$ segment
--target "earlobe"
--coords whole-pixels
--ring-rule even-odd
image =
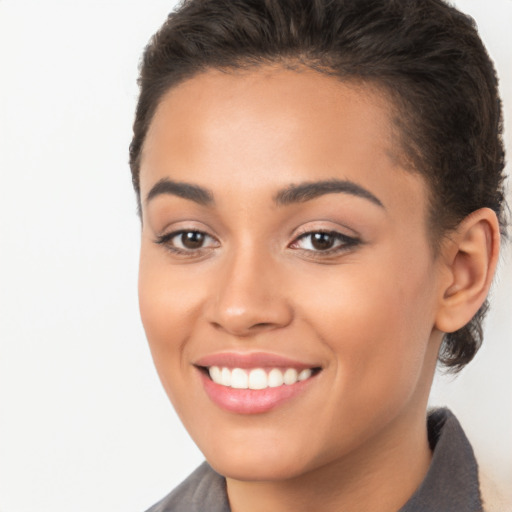
[[[443,332],[453,332],[461,328],[469,322],[479,309],[487,297],[498,261],[500,239],[499,224],[495,213],[490,208],[483,208],[474,212],[464,219],[443,249],[441,257],[446,269],[446,279],[442,285],[440,303],[436,319],[436,327]]]

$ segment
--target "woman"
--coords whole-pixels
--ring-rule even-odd
[[[208,461],[151,511],[375,510],[384,511],[483,510],[478,471],[472,450],[455,417],[445,409],[426,414],[427,401],[437,361],[457,372],[473,358],[482,341],[481,323],[498,257],[500,233],[505,231],[500,103],[494,69],[470,19],[438,0],[272,0],[188,0],[171,16],[145,49],[130,160],[142,221],[139,304],[142,318],[160,380],[189,433]]]

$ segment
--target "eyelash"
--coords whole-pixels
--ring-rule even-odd
[[[204,236],[207,239],[215,240],[213,237],[202,231],[193,229],[184,229],[157,236],[155,243],[163,246],[172,253],[180,256],[193,257],[202,256],[207,251],[214,247],[200,247],[196,249],[183,249],[172,244],[173,239],[186,234],[196,234]]]
[[[335,231],[318,229],[306,231],[295,238],[294,240],[288,247],[292,248],[306,254],[311,258],[324,258],[337,255],[346,252],[362,243],[360,239],[340,233]],[[188,229],[181,230],[157,236],[155,242],[156,244],[163,245],[167,250],[176,255],[184,257],[198,257],[203,256],[206,252],[218,247],[218,242],[215,238],[200,230]],[[183,249],[172,244],[172,240],[177,237],[185,235],[183,234],[194,234],[203,236],[214,241],[216,245],[212,247],[199,247],[196,249]],[[334,238],[334,244],[339,243],[331,248],[324,250],[304,249],[299,247],[295,247],[300,241],[319,234],[324,235],[328,235]]]
[[[316,258],[324,258],[337,255],[346,252],[362,243],[360,239],[331,230],[325,230],[319,229],[317,230],[309,230],[299,235],[289,246],[292,247],[302,240],[310,238],[310,246],[312,243],[311,237],[314,235],[328,235],[334,238],[334,247],[324,250],[301,249],[298,246],[297,249],[306,253],[311,257]]]

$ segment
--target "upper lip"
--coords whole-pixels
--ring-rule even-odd
[[[320,364],[301,361],[277,354],[261,352],[251,352],[247,353],[233,352],[221,352],[204,356],[194,361],[194,365],[200,367],[209,367],[214,366],[232,368],[241,368],[246,369],[270,367],[273,368],[294,368],[298,370],[302,370],[308,368],[320,368]]]

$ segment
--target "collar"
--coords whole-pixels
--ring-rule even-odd
[[[428,472],[420,486],[406,504],[398,512],[429,512],[433,511],[460,512],[480,512],[482,508],[478,477],[478,468],[472,448],[458,421],[451,411],[445,408],[430,411],[427,422],[429,442],[433,452],[433,456]]]

